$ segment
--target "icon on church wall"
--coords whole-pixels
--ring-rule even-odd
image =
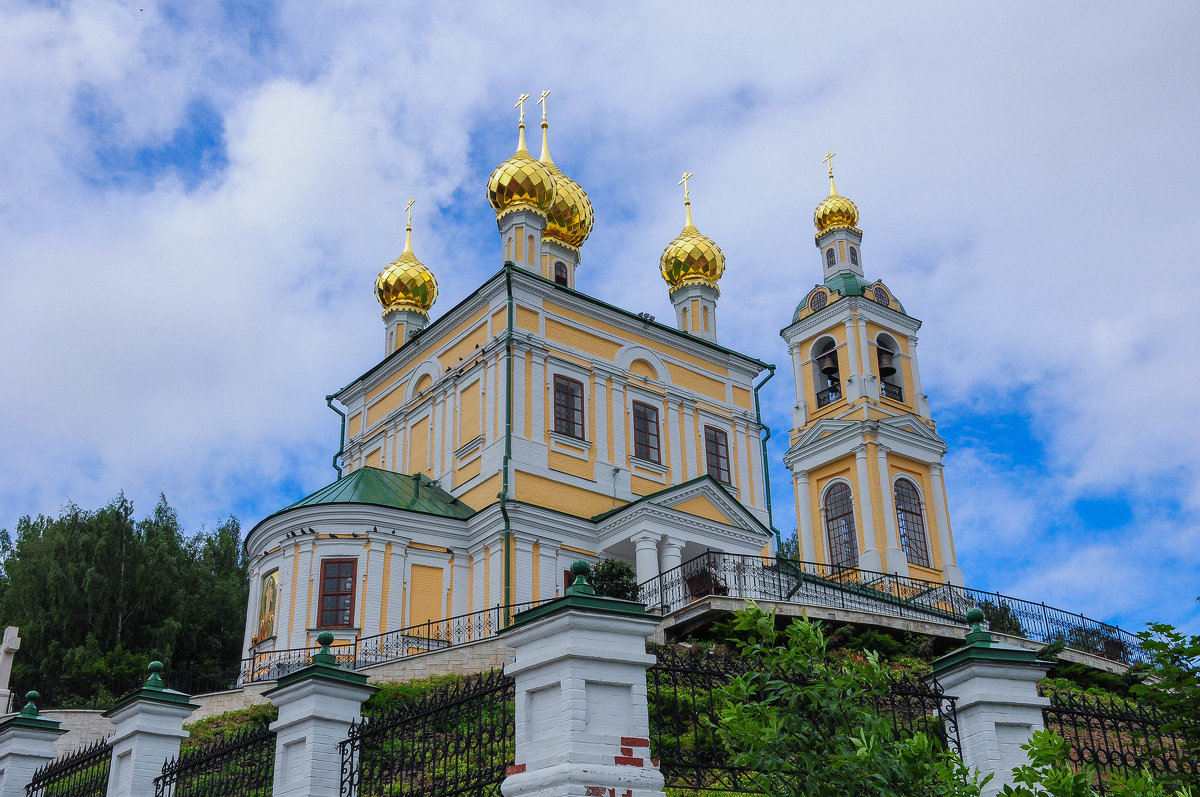
[[[275,617],[278,583],[278,571],[274,571],[264,578],[257,638],[261,642],[275,635]]]

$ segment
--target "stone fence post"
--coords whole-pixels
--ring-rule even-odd
[[[657,626],[657,619],[646,615],[644,604],[596,596],[586,581],[588,563],[580,561],[571,566],[577,578],[564,597],[517,615],[515,626],[506,636],[506,643],[515,650],[515,659],[504,671],[515,679],[515,761],[502,785],[503,797],[662,797],[663,777],[650,757],[646,672],[656,659],[645,651],[646,638]]]
[[[361,703],[379,688],[367,684],[367,677],[336,665],[336,656],[328,650],[335,637],[327,631],[317,636],[322,649],[312,657],[312,664],[279,679],[277,687],[264,694],[279,710],[278,719],[270,726],[276,733],[276,751],[273,790],[274,797],[328,797],[339,794],[341,761],[338,745],[347,737],[350,724],[361,718]]]
[[[114,722],[115,730],[111,739],[112,755],[107,797],[144,797],[155,794],[154,779],[161,775],[165,761],[179,755],[181,741],[189,735],[182,727],[184,722],[199,706],[190,703],[190,695],[166,688],[160,674],[163,669],[162,663],[155,661],[149,664],[150,676],[142,688],[124,697],[102,715]]]
[[[1027,762],[1027,755],[1020,748],[1034,732],[1044,729],[1042,709],[1050,702],[1038,694],[1037,683],[1044,676],[1052,663],[1038,660],[1036,653],[994,641],[990,633],[980,627],[986,616],[979,608],[968,611],[967,619],[973,626],[966,636],[967,644],[933,662],[933,673],[947,693],[958,697],[956,707],[963,762],[983,773],[996,773],[984,790],[983,797],[994,797],[1003,786],[1011,783],[1011,769]]]
[[[26,797],[26,787],[31,781],[36,770],[54,758],[52,750],[55,740],[68,731],[60,728],[58,722],[39,718],[36,702],[39,698],[38,692],[28,692],[27,703],[20,713],[0,722],[0,797]]]

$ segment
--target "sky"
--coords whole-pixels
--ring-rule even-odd
[[[372,280],[403,246],[405,201],[414,197],[414,248],[441,285],[434,319],[501,267],[500,241],[484,194],[487,175],[515,148],[516,96],[550,89],[551,146],[557,164],[589,192],[597,219],[576,280],[578,289],[633,311],[673,318],[657,259],[684,222],[678,175],[690,170],[694,221],[728,256],[717,313],[721,343],[781,367],[763,391],[776,524],[786,535],[796,528],[790,479],[782,461],[795,391],[780,330],[821,273],[811,211],[827,192],[824,153],[834,150],[838,188],[859,205],[866,276],[883,279],[922,326],[918,350],[922,384],[949,449],[945,473],[957,551],[968,585],[1043,602],[1136,630],[1158,619],[1200,632],[1200,325],[1200,190],[1200,7],[1194,3],[972,4],[286,2],[0,2],[0,497],[0,529],[28,514],[56,514],[68,502],[95,509],[123,491],[145,515],[162,493],[192,531],[236,515],[245,527],[332,480],[339,422],[323,399],[379,360],[384,336]]]

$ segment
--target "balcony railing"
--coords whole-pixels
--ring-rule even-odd
[[[817,391],[816,396],[817,408],[823,407],[842,398],[841,386],[840,382],[831,385],[823,390]]]
[[[880,383],[882,396],[899,401],[903,401],[903,389],[900,385],[889,382],[882,379]]]
[[[639,600],[668,614],[700,598],[712,595],[849,609],[891,616],[963,624],[969,608],[982,608],[993,631],[1023,637],[1045,644],[1061,641],[1070,648],[1129,665],[1147,659],[1138,639],[1120,628],[1059,609],[994,593],[884,573],[781,558],[722,553],[710,551],[639,585]]]

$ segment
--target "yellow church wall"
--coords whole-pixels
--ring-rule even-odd
[[[352,414],[347,420],[347,436],[352,437],[360,433],[362,428],[362,411]]]
[[[732,389],[734,402],[738,406],[752,411],[754,407],[751,391],[736,386]]]
[[[575,516],[588,518],[614,508],[612,496],[565,484],[533,474],[517,471],[514,480],[516,488],[515,499]]]
[[[399,380],[403,378],[405,374],[411,370],[412,364],[406,367],[398,370],[391,374],[380,383],[365,393],[365,402],[369,405],[374,399],[385,391]]]
[[[409,455],[407,464],[404,470],[405,473],[430,473],[429,452],[429,437],[430,419],[427,415],[411,425],[408,436],[408,449]]]
[[[459,436],[459,446],[463,445],[475,439],[480,433],[481,382],[477,380],[463,389],[458,400],[458,418],[460,427]]]
[[[485,325],[481,325],[473,330],[452,346],[439,355],[439,361],[445,366],[454,367],[462,360],[469,358],[477,349],[482,347],[488,339],[487,331]]]
[[[368,399],[367,406],[367,428],[371,429],[384,419],[387,415],[403,404],[405,394],[404,385],[402,384],[381,399],[373,403]]]
[[[885,514],[885,504],[883,499],[878,462],[878,457],[876,443],[868,442],[866,449],[867,478],[872,507],[874,547],[881,552],[887,550],[887,531]]]
[[[703,394],[722,402],[726,399],[725,383],[669,362],[666,367],[674,384],[689,390]]]
[[[583,459],[567,454],[551,450],[548,455],[548,467],[553,470],[592,481],[594,471],[590,459]],[[569,444],[562,443],[564,447]]]
[[[482,459],[481,457],[477,457],[466,464],[457,467],[454,481],[455,485],[464,483],[480,475]]]
[[[363,461],[365,466],[380,468],[383,464],[382,459],[382,448],[377,446],[368,452],[364,457]]]
[[[463,503],[477,511],[496,502],[496,497],[502,485],[502,477],[501,473],[496,473],[474,487],[457,496]]]
[[[672,509],[727,525],[734,525],[732,520],[723,513],[705,497],[699,496],[673,506]]]
[[[649,363],[642,359],[637,359],[632,362],[630,366],[630,371],[634,374],[647,379],[656,379],[655,371]]]
[[[493,335],[501,334],[507,327],[507,308],[494,312],[491,317],[491,326]]]
[[[443,568],[425,565],[413,564],[410,571],[409,612],[407,625],[411,626],[442,619]]]
[[[631,475],[631,489],[633,493],[640,496],[644,496],[662,490],[664,485],[660,482],[641,477],[635,475]]]
[[[535,332],[539,332],[539,317],[537,312],[525,307],[517,306],[515,310],[515,327]]]
[[[579,327],[572,327],[554,319],[546,319],[546,340],[557,342],[602,358],[608,360],[613,360],[621,346],[609,339],[590,333]]]
[[[925,507],[924,520],[931,559],[935,572],[939,572],[945,561],[940,544],[940,525],[942,519],[933,517],[936,511],[932,483],[926,464],[892,453],[889,454],[890,476],[904,475],[910,478],[919,486]]]

